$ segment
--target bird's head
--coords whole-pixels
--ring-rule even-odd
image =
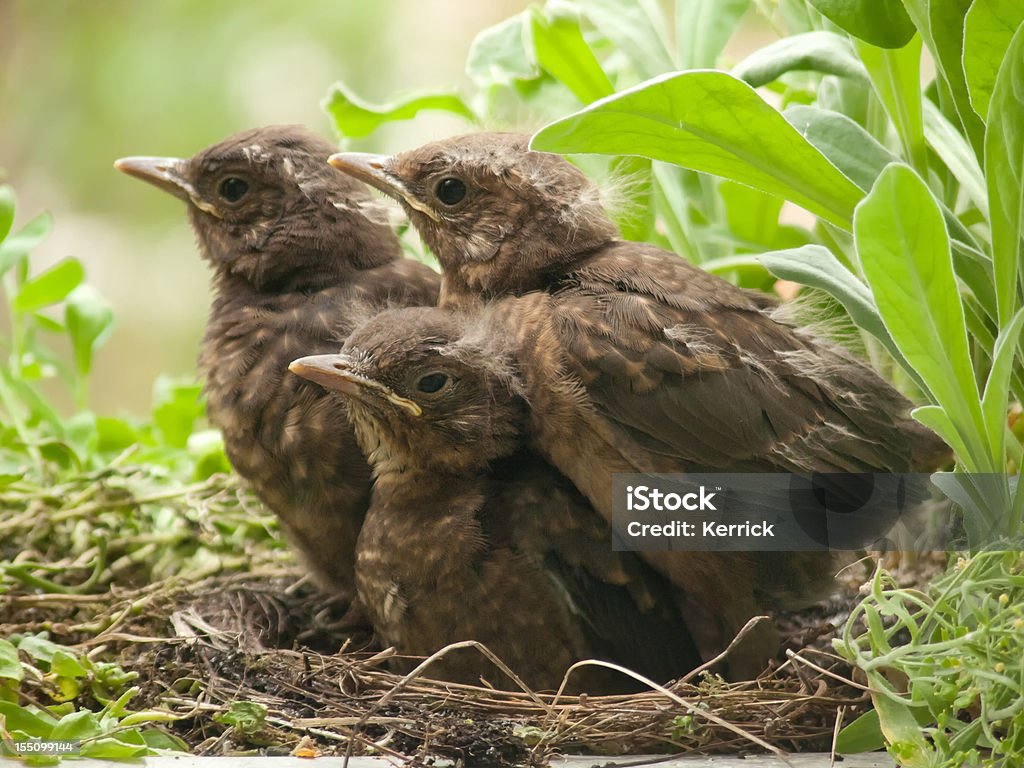
[[[186,159],[167,157],[127,157],[115,161],[116,169],[147,182],[185,201],[202,253],[219,273],[237,276],[261,290],[278,290],[329,285],[354,269],[366,268],[399,257],[401,248],[386,222],[378,215],[380,207],[363,184],[329,167],[324,161],[336,148],[329,142],[299,126],[272,126],[239,133]]]
[[[467,339],[465,318],[437,308],[407,308],[382,312],[350,335],[340,354],[304,357],[291,363],[289,370],[345,397],[358,441],[375,467],[387,462],[404,466],[435,467],[464,472],[485,468],[488,462],[512,454],[518,447],[525,411],[516,379],[499,352]]]
[[[541,287],[547,277],[575,261],[580,255],[614,239],[618,232],[600,202],[598,189],[574,166],[561,156],[529,150],[529,136],[511,133],[480,133],[455,137],[392,156],[342,152],[331,157],[329,163],[400,201],[427,245],[435,252],[453,288],[488,297],[523,292]]]

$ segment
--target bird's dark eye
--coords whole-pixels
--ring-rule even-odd
[[[448,375],[440,372],[425,375],[419,378],[415,386],[419,392],[427,394],[435,394],[442,390],[448,383],[450,379]]]
[[[219,195],[225,200],[232,203],[239,201],[248,191],[249,187],[248,183],[243,179],[236,177],[228,177],[221,182],[218,191]]]
[[[467,190],[465,183],[460,179],[452,177],[442,179],[438,184],[435,191],[438,198],[443,204],[450,206],[456,205],[465,197]]]

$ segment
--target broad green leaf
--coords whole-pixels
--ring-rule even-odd
[[[630,59],[641,78],[649,78],[675,69],[666,41],[661,31],[665,23],[660,9],[656,0],[580,0],[579,4],[585,16],[591,21],[601,34],[609,40]]]
[[[183,381],[160,375],[154,383],[153,406],[153,421],[164,443],[175,448],[185,448],[195,423],[202,414],[201,399],[201,385],[189,380]]]
[[[44,712],[31,712],[26,708],[10,702],[0,701],[0,717],[4,718],[6,731],[19,731],[31,737],[38,738],[50,738],[54,727],[53,718]]]
[[[895,127],[902,146],[905,158],[920,172],[925,172],[927,160],[923,122],[922,94],[920,84],[921,39],[917,37],[902,48],[894,50],[877,47],[862,41],[855,41],[857,52],[867,70],[875,91]]]
[[[481,87],[496,84],[510,85],[517,80],[528,80],[536,78],[540,72],[529,53],[526,42],[530,11],[524,11],[480,32],[471,43],[466,64],[466,73],[474,83]]]
[[[1020,336],[1021,328],[1024,323],[1024,309],[1020,309],[1008,325],[999,334],[992,356],[992,362],[982,401],[982,406],[988,432],[988,438],[994,464],[998,465],[1003,462],[1011,374]]]
[[[903,768],[930,768],[936,764],[934,751],[925,738],[920,726],[916,720],[908,703],[900,699],[893,693],[890,685],[882,673],[875,670],[868,670],[867,674],[872,691],[872,703],[879,716],[880,727],[886,739],[889,752]]]
[[[112,760],[123,760],[134,757],[139,757],[147,754],[150,749],[138,731],[133,730],[119,732],[115,735],[101,737],[87,742],[81,746],[80,755],[84,757]]]
[[[807,70],[868,81],[867,71],[855,53],[848,39],[827,31],[817,31],[783,38],[752,53],[732,70],[732,74],[756,88],[771,82],[788,72]]]
[[[676,31],[676,63],[679,70],[714,67],[721,53],[750,4],[750,0],[676,0],[675,7]]]
[[[51,672],[59,676],[75,678],[84,677],[88,675],[88,671],[74,655],[64,650],[58,650],[54,654],[51,660]]]
[[[880,725],[878,711],[871,709],[843,728],[838,735],[836,742],[836,752],[843,755],[874,751],[884,748],[885,742]],[[919,726],[929,726],[933,721],[933,717],[926,706],[909,706],[910,713]]]
[[[945,0],[928,2],[928,0],[905,0],[906,7],[931,51],[939,73],[948,90],[953,105],[971,145],[980,157],[984,125],[971,106],[963,66],[965,16],[973,0]]]
[[[457,94],[449,93],[433,93],[413,95],[384,104],[375,105],[362,100],[341,83],[336,83],[321,104],[332,119],[339,134],[348,138],[361,138],[369,135],[384,123],[412,119],[421,111],[431,110],[448,112],[472,122],[477,120],[476,115]]]
[[[37,661],[42,661],[48,665],[57,651],[61,649],[59,645],[39,635],[28,635],[19,640],[18,647],[20,651],[27,654],[33,659]]]
[[[80,375],[87,375],[90,370],[94,351],[104,340],[112,328],[114,317],[113,309],[96,289],[88,285],[80,285],[67,296],[65,311],[66,328],[72,343],[76,369]]]
[[[988,115],[988,128],[985,139],[985,161],[991,228],[993,258],[1000,324],[1005,324],[1017,309],[1019,298],[1020,263],[1024,258],[1024,24],[1013,37],[997,78]]]
[[[101,416],[96,418],[97,444],[97,452],[111,452],[120,451],[142,440],[138,430],[126,420],[118,418]]]
[[[730,179],[785,198],[848,230],[853,209],[863,193],[748,85],[726,73],[712,70],[667,74],[600,101],[547,126],[534,136],[532,145],[535,149],[565,153],[589,153],[643,156]]]
[[[15,234],[6,238],[0,245],[0,276],[7,272],[13,265],[25,259],[32,249],[42,241],[53,227],[53,220],[50,214],[45,212],[38,215],[30,221]]]
[[[9,680],[13,680],[17,682],[23,679],[23,669],[18,657],[17,649],[6,639],[0,638],[0,678]]]
[[[103,732],[97,714],[86,710],[79,710],[60,719],[50,734],[50,738],[56,740],[81,740],[97,737]]]
[[[959,130],[951,124],[937,107],[930,100],[924,99],[924,128],[926,141],[952,173],[969,197],[987,218],[988,212],[988,202],[984,175],[973,150]]]
[[[546,10],[535,7],[530,9],[530,30],[536,60],[541,67],[567,87],[582,103],[587,104],[613,93],[614,88],[583,36],[575,8],[557,4],[550,4]]]
[[[16,203],[14,193],[11,187],[7,185],[0,185],[0,242],[1,244],[10,231],[14,218]]]
[[[885,48],[901,48],[911,39],[916,31],[900,0],[809,0],[810,4],[819,12],[848,33],[873,45]]]
[[[888,164],[900,161],[858,124],[840,113],[803,105],[792,105],[782,114],[790,124],[825,156],[848,178],[866,192],[870,189],[877,177]]]
[[[770,246],[779,228],[779,217],[784,201],[778,196],[766,194],[748,186],[730,181],[723,181],[719,186],[719,193],[725,205],[726,221],[732,234],[738,241],[763,246]]]
[[[12,303],[14,310],[21,313],[31,312],[60,302],[81,283],[84,277],[84,270],[80,261],[70,256],[34,277],[21,286]]]
[[[1024,3],[1019,0],[974,0],[967,13],[964,29],[963,67],[967,82],[972,106],[981,119],[987,119],[991,96],[1004,59],[1012,61],[1012,56],[1017,55],[1019,64],[1019,53],[1011,54],[1009,48],[1011,40],[1024,20]]]
[[[893,164],[882,172],[868,196],[857,208],[854,225],[857,253],[879,311],[892,338],[939,405],[943,407],[957,427],[979,435],[985,434],[979,395],[973,371],[964,314],[954,273],[948,236],[939,206],[923,181],[907,166]]]
[[[188,745],[178,737],[155,728],[148,728],[142,732],[143,738],[150,749],[154,749],[186,752],[190,751]]]

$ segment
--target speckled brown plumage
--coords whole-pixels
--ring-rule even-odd
[[[404,654],[428,655],[449,643],[471,639],[485,643],[533,688],[556,689],[571,662],[593,657],[616,661],[662,681],[682,675],[700,661],[678,609],[679,593],[634,553],[613,552],[610,526],[563,476],[521,444],[526,411],[516,377],[504,359],[500,338],[473,336],[452,314],[436,309],[406,309],[382,313],[349,337],[342,355],[308,357],[293,363],[292,370],[346,396],[357,437],[372,461],[375,477],[373,500],[359,540],[356,575],[359,596],[382,640]],[[482,677],[503,688],[512,684],[476,651],[460,651],[444,659],[430,674],[473,684]],[[591,669],[573,677],[576,686],[595,693],[633,688],[628,678]]]
[[[398,241],[385,223],[375,223],[376,205],[366,187],[325,164],[333,145],[297,126],[263,128],[237,134],[183,161],[173,158],[127,158],[117,162],[118,169],[149,182],[185,200],[201,253],[213,269],[213,302],[200,356],[210,421],[222,430],[230,462],[280,520],[288,538],[324,589],[351,598],[355,540],[369,500],[370,471],[349,429],[343,403],[317,387],[287,373],[288,362],[304,354],[338,351],[351,328],[382,307],[427,304],[436,302],[439,277],[426,266],[402,258]]]
[[[610,518],[612,472],[724,471],[819,472],[929,470],[949,455],[936,436],[908,418],[909,402],[866,366],[832,344],[775,320],[764,298],[738,288],[657,247],[620,240],[594,188],[582,173],[560,156],[528,151],[528,137],[512,134],[478,134],[441,141],[392,157],[348,153],[334,156],[331,163],[399,199],[444,269],[441,305],[479,311],[483,302],[497,332],[513,339],[532,412],[533,444]],[[705,655],[716,653],[748,616],[783,599],[806,597],[828,582],[828,558],[709,554],[648,553],[650,559],[688,593],[688,620]],[[767,639],[744,670],[748,673],[770,647]]]

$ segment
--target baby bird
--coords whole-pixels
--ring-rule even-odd
[[[497,342],[469,334],[458,316],[437,309],[405,309],[381,313],[349,337],[341,354],[304,357],[291,364],[292,371],[345,397],[357,439],[372,463],[375,480],[372,502],[358,541],[356,568],[357,592],[380,638],[403,654],[423,657],[455,641],[476,640],[490,648],[534,689],[557,689],[567,667],[585,657],[613,660],[662,682],[681,675],[700,661],[678,608],[676,591],[634,553],[612,551],[611,528],[565,478],[524,446],[521,437],[526,411],[518,382]],[[461,650],[445,656],[431,673],[457,682],[478,683],[482,677],[499,686],[510,685],[477,650]],[[587,666],[571,678],[577,688],[600,694],[632,689],[629,678]]]
[[[534,448],[572,481],[606,519],[612,519],[612,473],[673,472],[759,472],[822,473],[931,471],[948,458],[948,450],[935,434],[908,418],[910,403],[867,366],[838,347],[774,319],[763,296],[739,288],[656,246],[623,240],[601,204],[598,191],[578,169],[561,156],[529,150],[528,136],[503,133],[480,133],[447,139],[390,157],[349,152],[332,156],[331,164],[399,200],[444,270],[440,305],[478,312],[484,303],[498,333],[509,337],[531,409],[529,430]],[[830,559],[811,556],[795,558],[732,554],[651,552],[644,555],[688,595],[687,619],[705,656],[716,654],[754,612],[817,595],[829,581]]]
[[[325,161],[334,148],[329,142],[298,126],[272,126],[239,133],[188,158],[131,157],[118,160],[114,166],[185,201],[201,254],[213,270],[213,301],[199,359],[204,374],[209,419],[221,430],[232,465],[280,520],[287,537],[323,588],[346,599],[353,595],[354,546],[370,497],[370,470],[349,429],[344,404],[321,389],[287,373],[288,362],[305,353],[337,351],[350,330],[365,317],[384,307],[435,304],[440,278],[425,265],[401,257],[400,243],[386,224],[373,221],[373,199],[364,185],[330,168]]]

